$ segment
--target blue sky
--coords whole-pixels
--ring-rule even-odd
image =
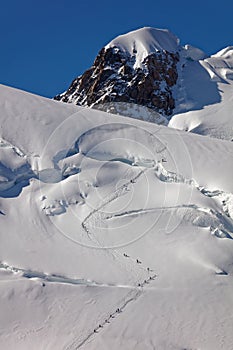
[[[1,0],[0,21],[1,50],[0,61],[0,83],[16,87],[45,96],[51,97],[60,92],[64,91],[75,77],[85,71],[92,63],[99,50],[112,39],[118,35],[143,26],[150,26],[160,28],[168,28],[181,39],[182,44],[189,43],[202,49],[208,54],[212,54],[226,46],[233,45],[233,29],[232,24],[233,0],[225,0],[221,2],[215,0],[205,1],[195,0],[191,1],[129,0],[117,0],[113,1],[101,0],[97,1],[91,0],[87,1],[73,0],[42,0],[38,1],[26,0]]]

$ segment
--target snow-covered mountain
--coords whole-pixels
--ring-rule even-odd
[[[93,98],[102,92],[99,90],[85,90],[92,82],[98,81],[97,68],[102,69],[101,78],[106,70],[106,51],[109,63],[117,73],[112,80],[101,80],[111,103],[100,104],[94,108],[76,106],[77,99],[81,103],[81,82],[84,76],[77,79],[80,96],[74,91],[61,97],[75,103],[62,103],[0,85],[0,348],[5,350],[233,350],[232,307],[233,307],[233,142],[229,142],[232,134],[232,48],[230,47],[209,58],[204,58],[203,52],[188,45],[182,48],[177,40],[169,31],[147,28],[118,37],[105,47],[90,71],[90,79],[86,77],[84,91],[89,91]],[[170,110],[136,103],[137,101],[118,102],[110,81],[124,89],[126,80],[120,81],[119,69],[129,66],[136,80],[140,69],[146,85],[150,78],[149,69],[159,66],[158,78],[159,89],[153,94],[162,99],[162,91],[167,97],[170,93],[175,104]],[[166,80],[173,65],[176,83],[170,86]],[[131,66],[128,61],[123,64],[122,57],[130,57]],[[205,137],[194,132],[218,137]],[[112,114],[109,111],[121,113],[125,116]],[[144,119],[155,122],[151,123],[136,119]]]
[[[100,51],[92,67],[81,76],[74,80],[68,90],[64,93],[55,97],[56,100],[61,100],[64,102],[72,102],[79,105],[88,106],[92,107],[96,105],[112,102],[128,102],[147,107],[167,115],[171,114],[175,106],[172,94],[172,87],[176,84],[177,78],[177,64],[179,60],[179,47],[178,40],[170,31],[151,28],[144,28],[119,37],[112,41]]]
[[[189,45],[181,46],[178,40],[170,31],[146,27],[120,36],[113,40],[100,51],[92,67],[79,77],[74,80],[67,91],[55,97],[56,100],[99,109],[109,112],[166,125],[181,129],[225,139],[233,139],[233,120],[231,112],[232,108],[233,54],[232,47],[225,48],[215,55],[208,57],[201,50]]]

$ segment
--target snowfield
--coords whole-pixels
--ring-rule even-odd
[[[173,350],[233,350],[232,316],[233,302],[232,284],[233,280],[233,195],[232,170],[233,142],[193,134],[158,125],[53,101],[1,85],[0,116],[1,120],[0,165],[0,217],[1,221],[0,268],[0,348],[7,350],[43,349],[72,350],[76,349]],[[186,118],[181,114],[174,119],[174,125],[183,128],[179,121]],[[204,121],[203,111],[197,117]]]

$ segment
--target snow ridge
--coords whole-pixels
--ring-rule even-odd
[[[105,46],[106,49],[111,48],[117,48],[131,56],[135,56],[134,68],[142,67],[142,63],[146,57],[150,55],[159,51],[166,51],[176,53],[179,49],[179,39],[167,29],[160,29],[149,27],[144,27],[126,34],[118,36],[118,37],[112,40],[109,44]]]

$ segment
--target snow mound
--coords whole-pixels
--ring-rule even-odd
[[[148,27],[145,27],[119,36],[111,41],[105,48],[116,47],[124,52],[128,53],[132,56],[136,56],[135,67],[140,67],[144,59],[150,54],[160,51],[177,52],[179,47],[179,39],[167,29],[160,29]]]
[[[198,48],[191,46],[193,45],[186,44],[184,48],[185,50],[185,55],[188,59],[188,57],[195,61],[201,60],[205,58],[206,58],[206,54],[201,50]]]

